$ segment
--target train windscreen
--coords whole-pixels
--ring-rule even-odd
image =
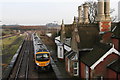
[[[48,61],[49,59],[49,54],[44,54],[46,53],[42,54],[36,54],[36,60],[39,61]]]

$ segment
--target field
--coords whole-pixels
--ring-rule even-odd
[[[22,42],[24,38],[24,36],[16,35],[17,36],[13,36],[11,37],[5,38],[2,40],[2,44],[0,44],[2,52],[1,54],[0,52],[0,56],[2,56],[2,64],[3,68],[7,66],[11,60],[13,55],[14,55]]]

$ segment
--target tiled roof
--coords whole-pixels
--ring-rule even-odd
[[[72,25],[65,25],[65,34],[66,38],[70,38],[72,35]]]
[[[99,32],[97,28],[95,27],[79,27],[78,32],[79,30],[80,41],[79,46],[78,44],[79,49],[88,48],[92,48],[95,43],[100,41],[99,38]]]
[[[65,43],[66,45],[71,46],[71,38],[66,38]]]
[[[72,49],[71,51],[65,53],[65,56],[69,55],[72,51],[73,53]]]
[[[93,50],[89,52],[82,54],[83,53],[79,53],[80,55],[80,60],[85,64],[88,66],[91,66],[105,54],[111,47],[108,45],[103,44],[101,43],[97,43],[93,48]]]
[[[93,24],[89,25],[81,24],[83,25],[78,25],[78,34],[80,37],[80,44],[79,42],[78,47],[79,49],[88,48],[92,48],[95,43],[95,42],[99,42],[99,38],[100,40],[99,35],[99,30],[97,26],[97,24]],[[73,29],[71,28],[73,28],[72,24],[70,25],[65,25],[65,31],[66,33],[65,34],[66,38],[71,38],[72,36]]]
[[[77,53],[73,51],[72,51],[66,56],[69,60],[70,59],[74,58],[74,57]]]
[[[108,65],[108,69],[109,68],[116,72],[120,74],[120,59],[118,59],[118,60],[113,62],[112,64]]]

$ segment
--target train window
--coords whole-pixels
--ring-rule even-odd
[[[48,54],[44,54],[43,57],[48,58]]]
[[[36,54],[36,60],[39,61],[48,61],[49,59],[49,54]]]

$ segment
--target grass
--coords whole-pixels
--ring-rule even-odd
[[[13,56],[16,52],[22,42],[24,38],[24,36],[21,36],[17,35],[15,36],[11,36],[13,37],[6,38],[2,40],[2,44],[0,44],[0,46],[3,46],[1,47],[2,53],[0,53],[0,56],[2,56],[2,64],[3,68],[7,66],[10,62]]]
[[[14,34],[15,32],[13,30],[9,29],[2,29],[2,33],[6,35]]]
[[[12,36],[12,37],[6,38],[2,40],[2,44],[0,44],[0,46],[2,46],[2,48],[1,47],[3,53],[2,54],[7,54],[11,52],[13,55],[16,50],[18,48],[23,39],[23,36]],[[0,55],[1,55],[1,54]]]

